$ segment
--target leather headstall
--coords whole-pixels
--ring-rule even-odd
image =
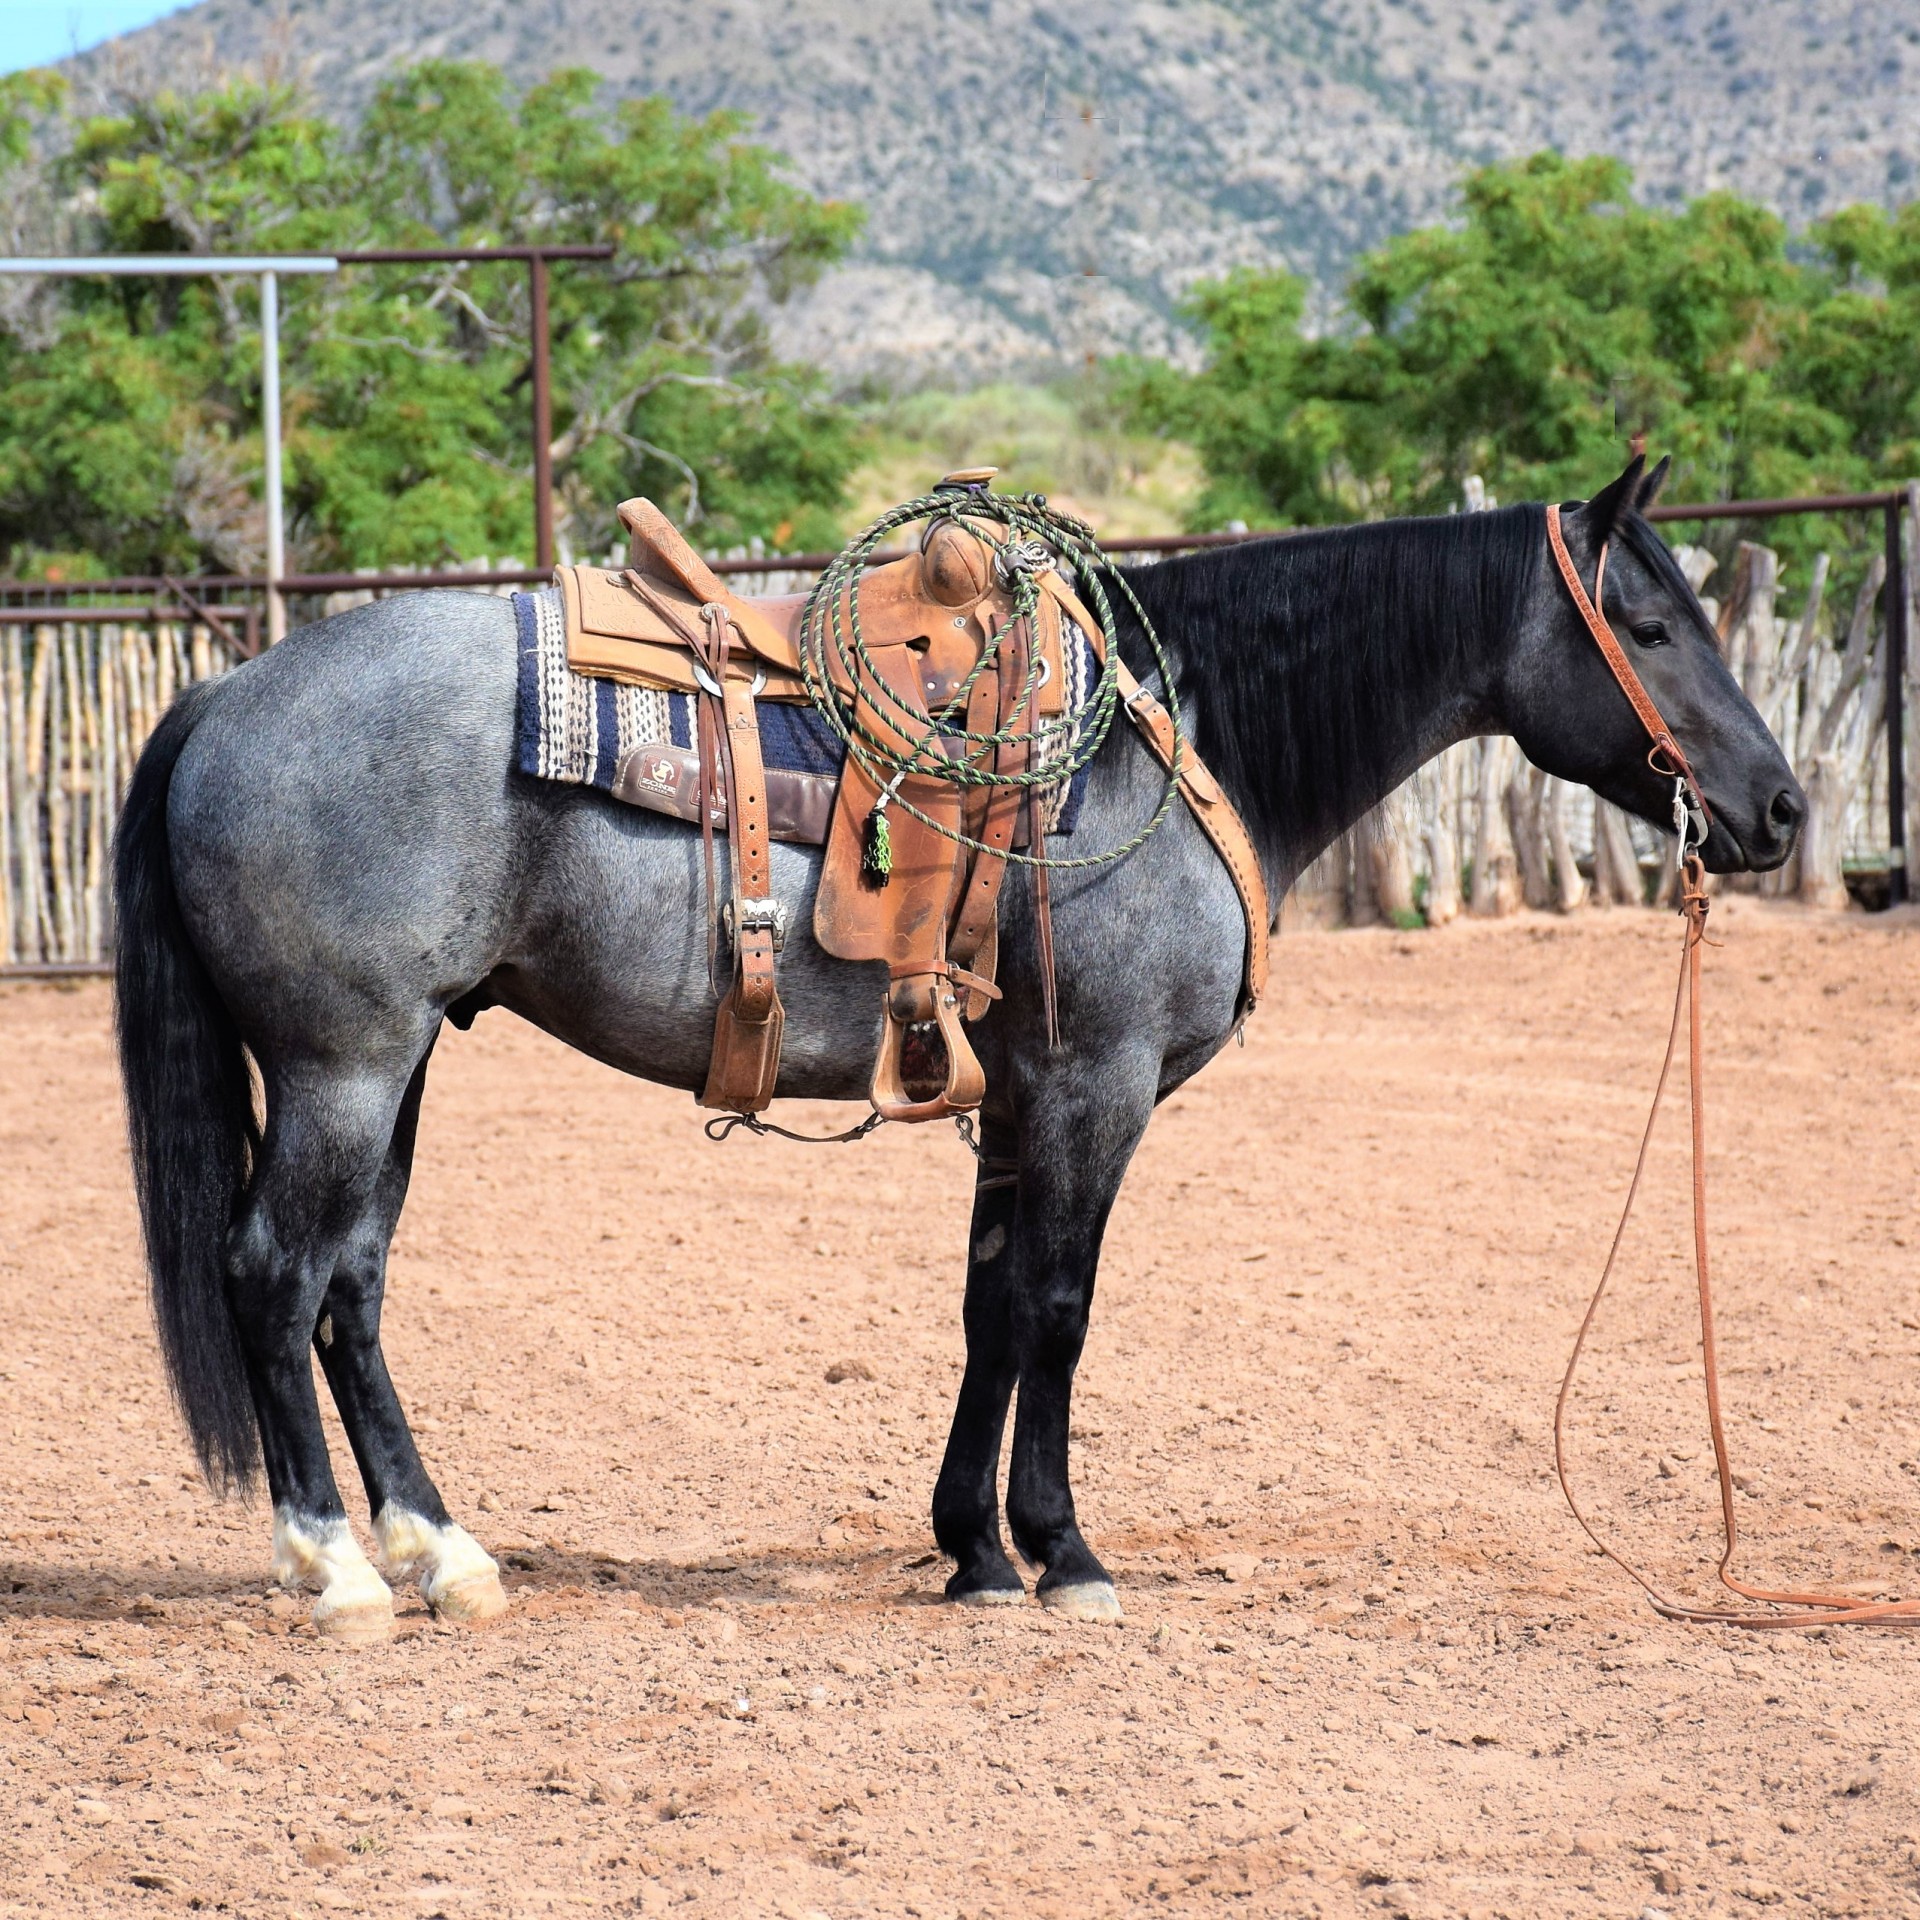
[[[1599,649],[1653,742],[1649,763],[1676,782],[1675,825],[1680,838],[1683,951],[1666,1049],[1618,1226],[1573,1346],[1556,1401],[1553,1430],[1557,1479],[1573,1516],[1597,1549],[1642,1588],[1657,1613],[1671,1620],[1758,1630],[1789,1630],[1840,1625],[1920,1626],[1920,1604],[1903,1600],[1865,1602],[1843,1592],[1764,1589],[1737,1578],[1732,1570],[1739,1544],[1733,1478],[1721,1404],[1709,1259],[1705,1148],[1704,1051],[1700,978],[1708,905],[1705,868],[1698,851],[1712,818],[1690,765],[1605,619],[1601,606],[1607,547],[1601,545],[1590,599],[1566,548],[1557,504],[1547,506],[1548,539],[1566,586]],[[1688,1034],[1692,1232],[1705,1394],[1721,1511],[1723,1547],[1714,1573],[1723,1587],[1753,1605],[1735,1608],[1674,1601],[1600,1535],[1573,1493],[1567,1464],[1566,1419],[1579,1364],[1615,1267],[1643,1175],[1658,1113],[1674,1060],[1683,1014]]]
[[[1561,510],[1557,502],[1545,508],[1549,543],[1562,578],[1595,643],[1653,743],[1648,761],[1658,773],[1680,782],[1693,817],[1689,824],[1675,813],[1684,855],[1691,825],[1694,846],[1703,843],[1713,818],[1701,787],[1687,759],[1602,612],[1604,580],[1609,543],[1602,540],[1597,557],[1594,588],[1590,599],[1568,549],[1561,526]]]

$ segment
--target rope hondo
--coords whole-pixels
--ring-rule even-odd
[[[894,805],[956,844],[1023,866],[1053,870],[1095,867],[1131,855],[1162,826],[1178,796],[1187,758],[1177,690],[1169,656],[1130,584],[1105,556],[1087,524],[1048,505],[1043,495],[996,494],[984,486],[944,487],[889,510],[849,543],[820,575],[803,609],[799,655],[813,707],[880,792],[865,829],[864,865],[880,880],[891,868],[891,837],[885,814]],[[995,848],[928,815],[902,791],[913,776],[946,781],[964,788],[1049,789],[1071,780],[1094,759],[1120,710],[1117,628],[1103,576],[1114,579],[1144,630],[1174,728],[1176,749],[1156,807],[1146,824],[1123,843],[1095,853],[1067,858]],[[990,632],[979,658],[949,700],[930,718],[901,699],[878,671],[860,627],[859,584],[873,554],[900,527],[937,519],[951,520],[988,548],[995,577],[1012,601],[1008,617]],[[1043,668],[1039,648],[1030,646],[1022,690],[1004,726],[986,734],[958,723],[981,676],[994,671],[1022,622],[1032,622],[1041,598],[1039,577],[1058,564],[1067,572],[1100,624],[1104,644],[1099,675],[1085,702],[1050,721],[1033,710]],[[862,698],[884,714],[912,744],[906,749],[877,731],[859,712]],[[995,765],[999,747],[1030,742],[1027,767],[1003,770]],[[1002,540],[974,522],[994,522],[1007,530]]]
[[[1624,1203],[1599,1279],[1580,1325],[1554,1407],[1555,1472],[1571,1513],[1594,1546],[1644,1591],[1655,1611],[1667,1619],[1760,1631],[1808,1629],[1837,1625],[1920,1626],[1920,1603],[1905,1600],[1865,1603],[1850,1595],[1760,1588],[1736,1578],[1731,1570],[1739,1545],[1733,1480],[1721,1406],[1710,1273],[1706,1191],[1701,960],[1708,910],[1705,869],[1697,850],[1711,820],[1689,767],[1600,610],[1606,551],[1601,551],[1593,596],[1589,599],[1566,551],[1556,506],[1547,509],[1550,544],[1573,599],[1675,780],[1675,817],[1682,882],[1683,948],[1670,1031]],[[1613,1275],[1636,1199],[1675,1055],[1684,1011],[1688,1035],[1692,1233],[1706,1403],[1719,1492],[1724,1545],[1715,1572],[1723,1587],[1753,1605],[1738,1608],[1698,1606],[1672,1600],[1601,1536],[1578,1502],[1569,1479],[1565,1426],[1579,1364]]]

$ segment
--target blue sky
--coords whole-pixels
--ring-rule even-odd
[[[0,72],[54,63],[67,55],[181,9],[187,0],[0,0]]]

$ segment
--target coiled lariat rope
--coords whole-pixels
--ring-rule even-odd
[[[838,554],[811,590],[802,617],[800,656],[811,703],[881,794],[867,825],[866,865],[881,880],[891,865],[885,810],[894,804],[950,841],[1029,868],[1074,869],[1101,865],[1131,855],[1162,826],[1178,795],[1186,754],[1175,676],[1164,647],[1126,577],[1113,568],[1087,523],[1049,506],[1043,494],[1012,495],[971,487],[940,489],[887,511]],[[963,788],[1040,789],[1071,781],[1100,751],[1119,709],[1120,650],[1102,573],[1114,578],[1145,631],[1174,731],[1175,750],[1158,803],[1147,823],[1122,845],[1070,858],[996,848],[927,814],[901,791],[909,776],[943,780]],[[930,716],[901,698],[881,675],[861,633],[858,585],[876,549],[901,526],[938,519],[954,521],[988,550],[995,578],[1011,597],[1012,611],[988,636],[979,658],[949,700]],[[1050,721],[1034,710],[1044,668],[1039,647],[1030,647],[1022,691],[1003,725],[989,734],[970,730],[962,723],[975,684],[992,671],[1022,621],[1032,621],[1041,600],[1040,576],[1057,565],[1064,569],[1099,622],[1105,642],[1100,674],[1086,702]],[[912,742],[907,749],[876,731],[859,710],[863,699]],[[1025,768],[1004,771],[995,765],[999,748],[1025,741],[1031,745]],[[971,521],[996,521],[1008,530],[1005,541],[996,541]]]

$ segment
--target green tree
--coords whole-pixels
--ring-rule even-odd
[[[57,73],[42,69],[31,69],[0,75],[0,177],[21,165],[31,156],[35,121],[58,107],[65,98],[65,83]]]
[[[1870,205],[1847,208],[1814,230],[1820,261],[1819,288],[1782,371],[1789,390],[1824,416],[1841,422],[1849,473],[1859,485],[1888,484],[1920,475],[1920,202],[1893,213]]]
[[[1675,457],[1674,498],[1722,498],[1850,488],[1913,472],[1920,436],[1920,212],[1850,211],[1814,233],[1809,257],[1795,257],[1778,218],[1729,194],[1712,194],[1672,213],[1635,204],[1621,162],[1545,155],[1473,173],[1462,186],[1462,221],[1398,237],[1358,263],[1340,326],[1317,338],[1303,331],[1304,287],[1286,274],[1244,272],[1195,289],[1188,306],[1208,346],[1205,369],[1192,377],[1132,363],[1116,370],[1120,392],[1141,418],[1195,441],[1209,473],[1195,521],[1297,524],[1450,508],[1472,472],[1502,498],[1581,496],[1617,467],[1629,435]]]
[[[80,249],[120,252],[290,251],[612,240],[615,260],[553,270],[555,445],[564,537],[579,551],[601,550],[615,537],[612,507],[625,493],[654,492],[710,542],[808,543],[833,532],[855,450],[852,426],[809,373],[772,360],[761,314],[840,253],[859,225],[856,211],[804,195],[729,114],[689,120],[658,99],[603,106],[596,76],[572,69],[519,93],[496,68],[429,61],[389,80],[351,134],[317,117],[287,84],[243,77],[199,95],[158,94],[82,120],[62,117],[48,98],[0,96],[0,159],[41,168],[79,230]],[[0,319],[0,371],[10,402],[0,426],[0,545],[21,562],[79,548],[109,571],[244,566],[258,561],[259,377],[256,297],[250,281],[57,282]],[[297,562],[314,566],[451,562],[481,553],[531,555],[529,309],[524,266],[362,268],[282,283],[290,506]],[[39,113],[38,141],[12,133]]]

